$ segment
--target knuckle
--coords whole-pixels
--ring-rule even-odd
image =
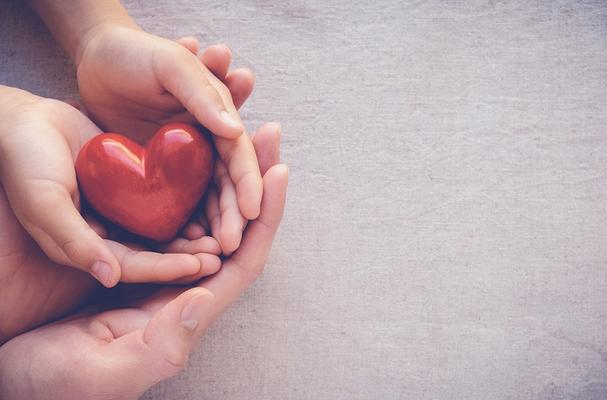
[[[25,199],[26,208],[32,212],[48,212],[48,210],[61,209],[67,200],[73,204],[74,200],[78,201],[78,195],[73,197],[70,193],[70,189],[61,183],[44,179],[30,179],[25,182],[21,191],[21,198]]]
[[[88,257],[89,253],[88,247],[85,242],[81,239],[70,239],[61,244],[62,250],[69,259],[75,262],[79,263]]]
[[[255,175],[253,171],[249,170],[247,170],[238,177],[235,183],[236,187],[238,188],[241,184],[245,182],[249,179],[251,178],[255,178]]]
[[[169,376],[173,376],[183,370],[187,364],[189,359],[189,355],[185,352],[181,351],[174,351],[163,354],[161,369]]]

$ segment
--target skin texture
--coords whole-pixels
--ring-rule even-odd
[[[97,285],[92,277],[75,269],[62,266],[50,261],[22,227],[14,215],[6,198],[4,191],[0,187],[0,263],[1,267],[0,272],[0,344],[35,325],[57,318],[81,304]]]
[[[83,101],[92,118],[105,130],[124,134],[142,143],[164,124],[171,122],[201,123],[211,131],[215,147],[222,162],[216,174],[216,193],[225,215],[222,225],[215,236],[226,255],[237,248],[241,238],[243,221],[258,216],[261,191],[261,178],[257,170],[257,162],[250,138],[246,133],[236,137],[222,130],[219,123],[211,118],[211,110],[223,107],[235,115],[240,102],[234,101],[229,89],[230,79],[248,80],[252,74],[246,70],[235,71],[229,79],[225,71],[213,71],[203,65],[189,49],[174,42],[151,35],[138,29],[111,24],[103,24],[90,33],[78,64],[78,84]],[[210,97],[206,96],[205,88],[213,88],[214,94]],[[237,217],[228,215],[236,212],[241,215]],[[109,58],[113,63],[106,63]]]
[[[287,167],[278,163],[279,130],[277,124],[266,124],[260,128],[253,140],[260,159],[260,170],[263,175],[264,193],[260,216],[249,224],[245,232],[242,245],[225,263],[219,272],[190,289],[166,288],[140,301],[119,303],[119,307],[99,310],[91,309],[29,332],[13,339],[0,348],[0,398],[7,399],[135,399],[153,384],[173,376],[186,365],[188,356],[207,328],[261,273],[283,213],[288,175]]]
[[[214,134],[215,147],[226,168],[218,168],[216,191],[222,217],[218,226],[212,233],[219,243],[224,254],[229,254],[238,247],[246,219],[254,219],[258,214],[262,191],[261,177],[258,171],[255,152],[237,111],[242,102],[243,93],[233,92],[233,86],[247,87],[239,84],[253,79],[252,73],[246,69],[236,70],[229,74],[225,71],[219,71],[205,62],[200,63],[196,56],[198,44],[194,38],[184,38],[178,43],[143,32],[117,0],[28,0],[31,5],[76,64],[80,94],[93,119],[102,129],[127,135],[133,139],[143,141],[162,125],[172,122],[200,123]],[[230,53],[224,46],[218,52]],[[188,232],[194,234],[198,228]]]
[[[23,227],[15,215],[16,211],[10,207],[5,192],[7,181],[20,176],[11,174],[10,168],[0,168],[3,178],[0,188],[0,299],[0,344],[22,332],[61,316],[81,305],[98,286],[92,277],[73,268],[63,267],[50,260]],[[126,246],[111,240],[101,240],[122,263],[122,280],[126,282],[150,281],[186,284],[216,271],[220,266],[216,255],[220,250],[213,238],[207,237],[205,228],[197,223],[191,223],[178,238],[156,250],[164,252],[182,254],[161,254],[143,250],[130,244]],[[28,165],[30,169],[18,168],[18,173],[43,170],[58,171],[64,170],[73,172],[73,157],[76,152],[72,152],[63,135],[53,125],[43,124],[38,108],[32,108],[30,103],[24,102],[24,106],[12,107],[11,118],[1,120],[12,122],[11,131],[15,133],[32,126],[37,128],[27,130],[41,135],[29,139],[37,143],[46,143],[50,141],[46,146],[60,145],[54,152],[43,152],[48,155],[66,154],[63,158],[51,158],[50,164],[44,158],[33,157],[31,152],[12,154],[18,165]],[[51,107],[54,115],[59,115],[64,122],[74,119],[84,125],[76,130],[81,135],[90,129],[90,135],[98,133],[98,129],[74,109],[61,102],[41,99],[21,91],[32,103]],[[227,71],[230,60],[229,55],[224,52],[205,52],[204,61],[223,71]],[[241,104],[251,92],[254,80],[236,79],[229,83]],[[93,227],[92,234],[99,234],[103,237],[115,236],[90,216],[86,216],[85,230]],[[76,209],[78,202],[77,192],[71,186],[59,188],[69,193],[69,216]],[[15,196],[18,207],[27,207],[29,203],[20,197],[21,192],[17,190]],[[45,202],[35,187],[23,189],[38,194],[37,204]],[[10,153],[0,146],[1,158],[5,161]],[[62,229],[66,219],[65,215],[59,217],[57,226]],[[76,185],[68,173],[66,183]],[[84,140],[75,135],[76,146]],[[55,206],[42,206],[45,211]],[[34,179],[29,183],[38,183],[40,179]],[[75,224],[81,224],[79,214]],[[29,164],[35,159],[39,164]],[[202,217],[204,227],[208,225]],[[22,183],[31,181],[17,180]],[[21,213],[27,216],[27,210]]]
[[[89,272],[107,287],[113,286],[120,280],[124,282],[146,282],[155,280],[170,281],[180,277],[198,275],[206,265],[213,264],[216,270],[219,264],[217,256],[219,249],[209,237],[196,239],[205,245],[198,248],[195,254],[163,254],[144,251],[133,251],[122,243],[102,239],[87,223],[79,213],[80,200],[74,168],[74,161],[79,150],[86,141],[99,133],[98,128],[74,108],[60,101],[40,98],[24,91],[4,87],[0,112],[0,176],[3,187],[15,215],[23,227],[52,261]],[[106,272],[95,269],[100,262],[109,267]]]
[[[95,127],[76,110],[61,102],[38,98],[25,93],[18,93],[32,102],[23,102],[11,109],[12,118],[4,118],[0,138],[2,189],[0,193],[1,232],[0,251],[1,278],[0,291],[0,342],[26,329],[54,318],[77,305],[94,286],[94,282],[76,269],[57,265],[62,264],[77,267],[91,264],[82,257],[114,259],[123,282],[172,282],[187,278],[192,281],[217,271],[221,264],[218,256],[220,249],[214,239],[204,236],[194,240],[178,239],[167,246],[167,251],[180,251],[180,253],[161,253],[133,250],[123,243],[102,239],[78,213],[78,192],[73,168],[73,158],[81,139],[72,133],[96,134]],[[88,236],[97,247],[87,247],[78,240]],[[57,202],[65,197],[68,205],[65,209]],[[62,126],[54,125],[54,117],[66,124]],[[44,151],[37,153],[37,147],[32,148],[31,143],[35,143]],[[51,237],[65,238],[55,242]]]

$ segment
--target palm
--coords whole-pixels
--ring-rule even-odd
[[[0,308],[0,344],[21,332],[65,314],[82,303],[97,285],[88,274],[51,262],[38,245],[46,239],[38,238],[37,244],[23,228],[9,205],[4,189],[0,185],[0,263],[3,267],[0,276],[0,304],[8,306]],[[20,182],[27,181],[47,186],[30,189],[29,200],[38,197],[37,193],[48,192],[48,185],[58,181],[69,191],[72,198],[77,199],[78,194],[72,161],[80,145],[99,132],[95,127],[68,107],[55,102],[45,103],[54,113],[63,115],[62,121],[72,121],[71,126],[65,125],[63,134],[68,135],[72,148],[66,148],[63,140],[56,140],[54,135],[45,134],[42,139],[29,137],[36,132],[52,131],[52,127],[42,126],[31,130],[32,124],[38,124],[39,119],[36,114],[24,113],[12,118],[22,120],[23,134],[14,135],[14,148],[24,151],[23,158],[40,161],[45,168],[39,168],[36,163],[28,163],[32,170],[32,176],[23,177],[24,169],[19,169],[16,175]],[[202,238],[197,242],[186,242],[181,238],[164,250],[182,252],[184,243],[192,254],[209,249]],[[217,66],[224,79],[230,62],[229,54],[216,54],[201,61]],[[241,105],[252,88],[252,80],[232,87],[241,94],[238,99]],[[34,157],[31,146],[27,145],[28,141],[40,143],[41,155]],[[174,264],[185,259],[174,258],[164,259],[172,266],[172,270],[177,273]],[[39,219],[34,216],[22,215],[22,223]],[[34,206],[30,208],[43,214],[49,212],[46,207],[42,208]],[[113,99],[112,94],[106,94],[110,97],[100,96],[99,104],[103,105],[103,99]],[[147,259],[140,267],[148,266],[155,261]],[[112,121],[113,109],[108,110],[107,118]],[[50,244],[44,251],[53,251]],[[40,171],[49,175],[40,177]],[[172,280],[167,275],[163,280]],[[200,232],[193,236],[200,237]],[[38,229],[34,226],[27,229]],[[194,276],[190,281],[200,276]]]
[[[196,87],[200,82],[183,78],[177,83],[171,81],[177,75],[179,63],[195,63],[194,69],[201,70],[212,85],[225,83],[229,92],[230,100],[236,108],[240,107],[252,91],[254,78],[251,72],[245,69],[238,69],[227,73],[232,56],[225,46],[211,46],[197,59],[190,53],[198,53],[198,41],[186,43],[183,38],[179,44],[134,29],[108,29],[103,32],[86,47],[78,66],[78,82],[81,95],[88,111],[96,122],[106,130],[122,133],[143,144],[161,125],[171,122],[197,123],[195,119],[165,87]],[[256,169],[253,149],[246,134],[235,141],[212,135],[215,145],[221,160],[215,171],[215,186],[210,192],[208,205],[205,209],[206,219],[213,222],[211,226],[212,236],[220,243],[224,254],[230,254],[239,246],[245,214],[254,219],[250,205],[255,203],[257,188],[255,174],[247,174],[246,169]],[[108,59],[117,60],[112,63],[99,62]],[[117,46],[116,43],[129,43],[129,46]],[[182,95],[180,99],[186,102],[189,98]],[[195,233],[187,238],[196,238]],[[240,186],[235,187],[241,177]],[[228,158],[230,163],[223,164]]]
[[[259,159],[260,170],[264,175],[264,195],[260,217],[249,225],[242,245],[236,253],[226,261],[220,271],[194,288],[186,290],[168,287],[136,304],[125,301],[117,305],[124,308],[98,311],[105,305],[98,304],[87,313],[82,313],[18,336],[0,348],[0,398],[59,398],[68,399],[95,398],[134,399],[154,384],[175,374],[185,365],[189,353],[212,321],[249,286],[262,271],[284,208],[288,172],[284,166],[274,166],[278,161],[278,132],[269,124],[260,129],[254,140]]]
[[[0,303],[12,306],[3,310],[1,319],[3,325],[0,331],[0,343],[31,327],[56,318],[81,304],[96,284],[90,276],[75,269],[62,266],[50,261],[22,227],[12,212],[2,188],[0,187],[0,242],[0,265],[2,265],[2,279],[0,279]]]
[[[142,143],[163,124],[176,121],[193,123],[194,119],[187,113],[182,105],[166,90],[159,77],[153,61],[161,56],[149,56],[176,51],[187,52],[189,51],[173,42],[140,31],[128,30],[113,30],[106,33],[102,41],[96,42],[85,51],[78,67],[78,84],[84,103],[96,122],[104,129],[126,134]],[[116,65],[112,63],[100,63],[99,60],[109,57],[116,60],[125,60]],[[129,47],[114,45],[115,42],[130,43]],[[133,52],[133,47],[139,51]]]
[[[71,399],[92,398],[94,393],[104,393],[104,398],[121,399],[137,398],[146,388],[135,385],[142,380],[133,377],[137,370],[128,370],[121,365],[114,366],[111,362],[118,362],[123,355],[115,353],[122,343],[119,338],[128,335],[141,337],[141,331],[136,332],[135,327],[139,327],[150,319],[150,315],[142,309],[127,308],[91,315],[84,314],[43,327],[18,337],[9,342],[3,350],[5,361],[16,373],[28,371],[29,364],[34,360],[41,365],[46,365],[42,376],[37,376],[36,385],[45,386],[46,380],[52,378],[53,382],[62,382],[56,389],[45,390],[42,396],[38,391],[38,387],[27,393],[27,398],[58,398]],[[0,377],[0,393],[9,398],[25,398],[21,387],[18,394],[11,393],[11,386],[15,381],[9,382],[10,377],[3,373]],[[122,383],[116,380],[114,375],[103,371],[131,375],[131,379]],[[162,367],[167,369],[167,373],[175,373],[169,370],[171,364]],[[4,394],[1,387],[9,391]],[[146,345],[140,340],[141,347]]]

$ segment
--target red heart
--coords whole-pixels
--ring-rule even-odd
[[[113,133],[105,133],[95,137],[84,145],[79,154],[75,165],[81,191],[93,207],[101,214],[111,221],[136,234],[158,241],[167,241],[174,237],[180,228],[185,224],[203,195],[212,176],[214,158],[211,144],[208,139],[195,128],[184,123],[173,123],[161,127],[150,140],[145,148],[121,135]]]

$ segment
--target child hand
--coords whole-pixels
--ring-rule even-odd
[[[212,233],[220,242],[224,253],[228,254],[238,247],[246,220],[255,218],[259,212],[262,184],[253,147],[236,111],[251,92],[254,80],[252,73],[246,69],[238,69],[227,73],[231,57],[229,49],[224,46],[212,46],[197,60],[198,44],[194,38],[181,38],[177,43],[143,32],[117,0],[98,1],[94,0],[29,0],[30,4],[77,65],[79,87],[84,102],[95,122],[105,129],[127,135],[141,143],[163,124],[176,121],[203,124],[215,134],[214,140],[226,174],[215,178],[222,183],[216,186],[222,219]],[[186,231],[190,238],[200,234],[201,228],[195,225]]]
[[[238,204],[236,188],[223,161],[218,158],[215,170],[214,181],[209,190],[206,205],[201,216],[197,216],[194,221],[187,226],[183,233],[186,238],[192,240],[199,238],[207,232],[211,232],[213,236],[219,243],[224,254],[229,255],[238,248],[247,219],[241,214]],[[212,45],[199,55],[199,61],[218,79],[226,85],[230,92],[235,105],[238,109],[244,103],[252,91],[255,78],[251,71],[245,68],[228,71],[231,61],[231,51],[226,45]],[[199,51],[199,43],[194,37],[185,37],[176,41],[196,56]],[[152,131],[158,128],[158,124],[154,124]],[[279,129],[276,125],[272,125],[277,129]]]
[[[133,24],[126,25],[109,21],[99,24],[86,33],[75,53],[79,88],[84,104],[94,120],[104,129],[128,134],[135,139],[141,141],[150,136],[162,124],[177,121],[192,123],[199,122],[213,133],[216,148],[226,167],[227,175],[234,184],[240,213],[249,220],[258,217],[262,191],[262,182],[253,146],[242,124],[229,89],[184,46],[169,40],[146,33]]]
[[[74,108],[60,101],[42,98],[21,90],[0,86],[0,178],[15,216],[44,252],[52,261],[87,271],[107,287],[113,286],[120,280],[127,282],[156,281],[173,281],[185,277],[198,277],[216,272],[221,265],[217,255],[221,251],[215,241],[207,237],[200,238],[187,246],[193,254],[161,254],[145,251],[135,251],[120,243],[108,240],[104,241],[87,223],[79,213],[79,195],[73,163],[82,145],[100,131],[95,125]]]

